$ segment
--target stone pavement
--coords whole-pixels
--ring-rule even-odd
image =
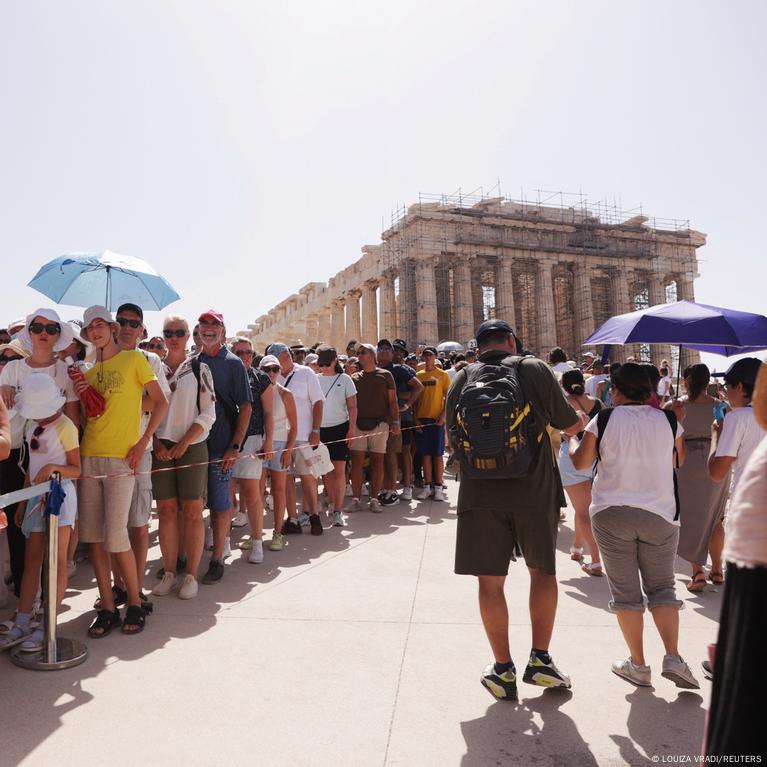
[[[610,673],[610,661],[626,655],[614,616],[608,612],[606,579],[585,576],[567,554],[572,538],[572,512],[561,528],[558,559],[560,605],[551,654],[573,678],[573,693],[546,690],[520,683],[519,704],[494,702],[478,681],[481,669],[491,658],[478,615],[475,579],[452,574],[457,485],[449,479],[449,503],[419,502],[398,505],[377,516],[366,511],[350,515],[348,529],[328,528],[322,537],[291,536],[284,552],[267,554],[263,565],[250,565],[235,552],[220,584],[201,587],[198,599],[157,598],[145,631],[134,638],[115,633],[102,640],[87,640],[90,657],[78,668],[50,673],[21,670],[0,656],[0,698],[3,714],[0,765],[37,766],[104,763],[114,767],[140,765],[213,765],[223,761],[270,765],[439,766],[530,765],[645,765],[670,756],[698,754],[710,689],[699,670],[708,643],[715,640],[721,588],[690,596],[683,585],[687,567],[678,561],[678,594],[684,598],[680,649],[701,681],[702,691],[681,691],[659,675],[662,649],[653,628],[646,635],[647,655],[655,673],[655,688],[635,688]],[[84,637],[96,591],[89,566],[82,564],[72,581],[60,625],[60,635]],[[530,646],[526,571],[522,562],[512,565],[507,588],[512,614],[512,648],[517,665],[523,667]],[[159,554],[154,526],[149,566],[153,574]]]

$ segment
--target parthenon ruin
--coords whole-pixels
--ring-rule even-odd
[[[419,202],[396,213],[380,244],[363,246],[362,257],[326,282],[311,282],[258,318],[246,332],[260,352],[270,341],[302,339],[307,346],[321,339],[343,349],[349,339],[374,342],[380,337],[402,337],[410,344],[455,340],[467,345],[482,320],[497,317],[510,320],[526,347],[541,356],[556,345],[572,356],[580,355],[582,342],[609,316],[679,299],[694,300],[694,280],[697,276],[697,249],[706,243],[705,234],[690,229],[688,222],[654,219],[605,205],[591,206],[584,202],[563,203],[515,201],[502,197],[431,197],[421,194]],[[673,359],[670,347],[634,345],[612,349],[611,358],[621,361],[627,356]],[[682,350],[682,365],[697,361],[697,352]]]

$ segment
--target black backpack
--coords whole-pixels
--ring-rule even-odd
[[[509,355],[498,364],[476,363],[467,367],[467,380],[459,396],[456,408],[455,424],[451,430],[452,443],[460,460],[461,477],[497,479],[526,477],[543,434],[535,423],[530,402],[518,372],[521,359]]]
[[[676,509],[674,519],[675,521],[679,519],[680,511],[680,502],[678,488],[678,481],[676,470],[678,467],[678,454],[675,442],[677,435],[677,417],[673,411],[663,409],[662,411],[667,419],[672,432],[674,443],[673,451],[674,467],[673,478],[675,505]],[[596,460],[594,467],[592,478],[596,476],[598,465],[601,459],[600,446],[606,426],[615,408],[603,408],[597,415]]]

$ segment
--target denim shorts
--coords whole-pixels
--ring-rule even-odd
[[[282,454],[288,441],[276,440],[273,443],[274,456],[269,460],[263,460],[263,468],[276,472],[285,472],[286,468],[282,466],[281,462]]]
[[[226,512],[231,506],[230,483],[233,476],[232,469],[224,471],[220,460],[222,456],[209,456],[211,462],[208,467],[207,504],[211,512],[216,513]]]
[[[423,457],[442,457],[445,449],[445,429],[443,425],[437,425],[436,419],[427,419],[418,419],[418,424],[422,427],[420,432],[415,431],[416,455]]]

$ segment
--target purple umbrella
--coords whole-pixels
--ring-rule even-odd
[[[767,349],[767,316],[685,301],[658,305],[611,318],[598,328],[582,345],[645,343],[657,343],[670,344],[726,356],[751,352]]]

